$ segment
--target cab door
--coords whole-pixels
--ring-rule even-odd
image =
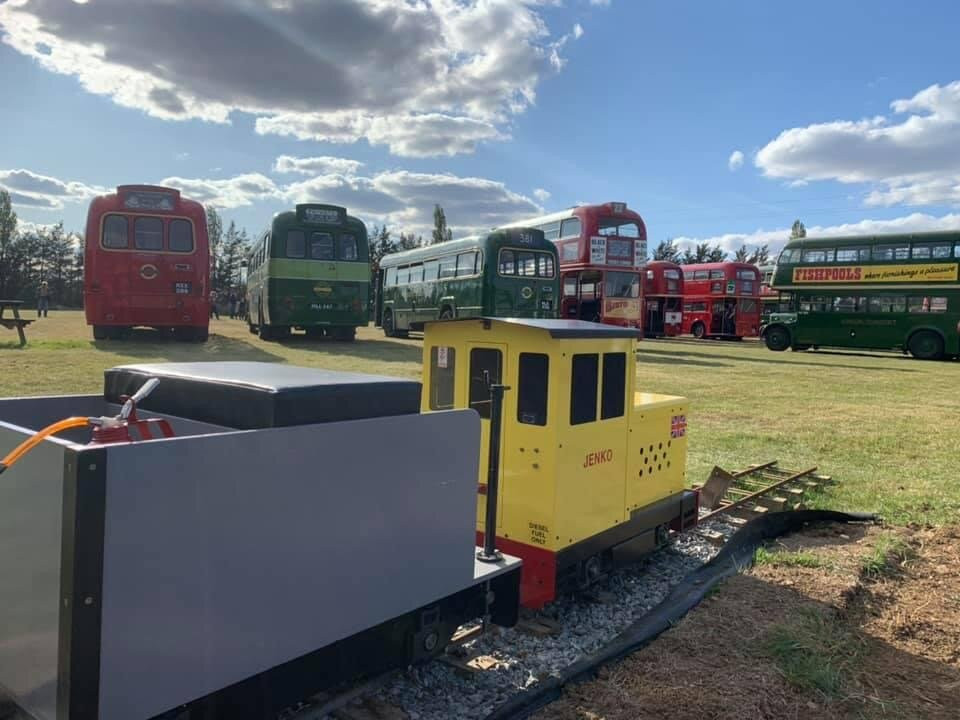
[[[466,392],[468,407],[477,411],[481,420],[481,436],[478,480],[479,484],[477,510],[477,530],[484,530],[486,507],[486,487],[488,479],[491,405],[489,385],[502,382],[507,375],[507,346],[502,344],[468,344],[468,367]],[[501,499],[504,486],[503,460],[507,452],[507,439],[502,431],[504,426],[501,426],[500,474],[499,483]],[[498,525],[502,522],[503,510],[503,502],[498,502]]]

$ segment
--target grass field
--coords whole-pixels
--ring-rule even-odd
[[[701,483],[714,464],[737,470],[750,463],[778,459],[783,467],[801,469],[814,465],[840,482],[816,500],[823,507],[881,512],[889,522],[935,524],[955,522],[960,512],[960,484],[956,479],[960,454],[960,362],[922,362],[898,355],[816,352],[775,354],[754,343],[645,342],[640,343],[638,374],[640,389],[684,395],[690,399],[688,479]],[[93,341],[80,312],[58,312],[27,327],[28,345],[19,349],[12,331],[0,343],[0,396],[100,392],[103,369],[119,364],[148,361],[245,360],[286,362],[300,365],[419,378],[422,349],[418,340],[388,340],[375,328],[360,329],[356,343],[314,342],[298,336],[281,343],[266,343],[249,334],[244,322],[225,319],[212,321],[210,342],[197,345],[158,340],[153,332],[143,330],[127,341]]]

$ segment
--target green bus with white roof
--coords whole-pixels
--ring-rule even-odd
[[[541,230],[526,228],[496,229],[483,235],[434,244],[384,256],[381,260],[377,283],[376,323],[388,337],[405,337],[410,330],[421,330],[427,321],[481,316],[537,318],[557,318],[559,291],[558,253],[555,245],[545,238]]]
[[[364,223],[348,214],[345,208],[331,204],[298,204],[294,210],[282,212],[274,216],[271,227],[257,239],[247,257],[247,296],[250,331],[267,340],[286,338],[293,329],[303,330],[308,337],[329,337],[342,340],[354,340],[357,326],[365,326],[368,321],[370,270],[368,239]]]

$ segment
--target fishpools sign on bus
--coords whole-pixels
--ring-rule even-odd
[[[858,282],[868,283],[875,282],[944,281],[956,281],[958,277],[958,263],[939,263],[938,264],[830,267],[811,267],[793,268],[793,283],[808,283],[825,282],[829,283]]]

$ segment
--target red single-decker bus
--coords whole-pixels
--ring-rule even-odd
[[[682,265],[667,261],[651,261],[646,264],[645,277],[643,287],[643,302],[645,313],[643,326],[646,337],[678,336],[682,331],[683,277]]]
[[[84,262],[84,302],[87,325],[92,325],[95,339],[121,338],[135,325],[173,332],[178,339],[204,341],[208,338],[210,257],[204,207],[197,202],[182,198],[177,189],[145,185],[118,186],[116,193],[95,197],[88,210]]]
[[[684,295],[682,326],[684,334],[691,334],[699,338],[711,337],[735,339],[758,336],[761,316],[759,270],[752,264],[736,262],[721,262],[683,265]]]
[[[567,210],[511,224],[504,227],[530,227],[542,230],[547,238],[558,246],[562,285],[559,317],[585,320],[641,329],[643,324],[641,274],[646,261],[646,229],[641,216],[621,202],[610,202],[605,204],[576,206]]]

